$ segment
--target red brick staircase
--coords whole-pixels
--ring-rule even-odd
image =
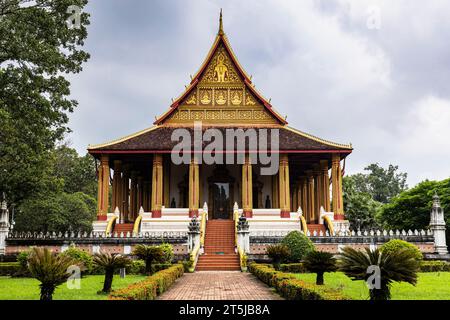
[[[113,234],[117,233],[117,237],[118,235],[120,238],[120,233],[122,232],[124,237],[126,237],[128,231],[130,233],[130,237],[131,236],[133,232],[134,224],[132,223],[124,223],[122,224],[115,224],[114,231],[113,229]]]
[[[308,224],[307,226],[309,231],[311,235],[312,236],[315,230],[317,232],[317,236],[318,236],[320,231],[322,231],[325,236],[326,229],[325,225],[321,224]]]
[[[240,270],[239,256],[235,252],[235,229],[233,220],[207,220],[204,248],[204,254],[200,255],[197,263],[196,270],[199,271],[217,270],[230,271],[235,271]]]

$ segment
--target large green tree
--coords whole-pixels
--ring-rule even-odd
[[[380,210],[382,205],[380,202],[373,200],[372,196],[366,191],[362,191],[357,187],[358,183],[358,179],[362,176],[360,174],[343,177],[343,184],[344,211],[347,219],[348,219],[352,230],[365,229],[373,229],[378,227],[377,219],[377,215]]]
[[[95,163],[93,157],[88,154],[84,156],[79,156],[76,150],[65,145],[58,146],[54,151],[54,166],[53,175],[61,180],[63,184],[63,191],[69,193],[82,192],[95,198],[97,195],[97,187]]]
[[[88,0],[1,0],[0,5],[0,186],[0,191],[5,191],[9,201],[19,203],[24,199],[31,196],[37,191],[52,188],[54,183],[48,163],[54,155],[52,151],[56,142],[67,132],[68,113],[73,111],[78,102],[69,98],[70,84],[66,76],[82,71],[82,65],[90,55],[81,49],[87,36],[88,14],[82,11]],[[69,21],[80,23],[76,25],[66,23]]]
[[[368,165],[364,170],[368,173],[360,173],[352,176],[355,192],[369,194],[373,200],[383,203],[387,203],[401,192],[407,189],[406,178],[407,180],[407,173],[400,172],[398,167],[391,164],[386,168],[381,167],[378,163]]]
[[[381,213],[379,217],[384,226],[391,229],[403,229],[407,230],[422,229],[428,226],[430,221],[430,212],[432,205],[432,199],[435,192],[440,196],[441,204],[444,210],[446,223],[448,229],[450,226],[450,179],[439,181],[423,181],[413,188],[403,192],[382,208]]]

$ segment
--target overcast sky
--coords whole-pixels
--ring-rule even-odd
[[[73,131],[68,138],[79,152],[85,154],[87,145],[106,142],[151,126],[155,118],[169,108],[171,97],[176,98],[190,81],[189,76],[197,71],[211,46],[217,32],[219,9],[223,8],[225,31],[238,58],[248,73],[253,75],[253,83],[282,115],[286,115],[289,125],[323,138],[342,143],[352,143],[355,150],[346,161],[346,174],[360,172],[370,163],[378,162],[382,165],[395,164],[408,174],[408,184],[412,186],[425,179],[445,179],[450,175],[450,1],[392,1],[331,0],[315,1],[211,1],[185,1],[93,0],[86,9],[92,16],[85,48],[92,55],[82,73],[72,77],[72,97],[79,101],[79,106],[71,116],[70,126]]]

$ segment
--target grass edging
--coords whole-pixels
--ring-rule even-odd
[[[253,274],[260,280],[270,286],[275,288],[278,293],[287,300],[351,300],[351,298],[345,295],[339,290],[323,285],[320,286],[308,283],[301,280],[297,279],[295,275],[274,270],[271,265],[253,263],[249,265],[249,271]]]
[[[148,277],[142,281],[132,284],[128,287],[113,291],[109,294],[108,300],[154,300],[159,295],[166,291],[176,280],[183,275],[184,269],[182,264],[177,264],[160,271]]]

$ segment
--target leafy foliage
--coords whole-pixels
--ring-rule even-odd
[[[100,291],[103,293],[109,293],[111,290],[113,280],[114,272],[119,269],[127,267],[132,261],[128,258],[118,254],[112,254],[108,252],[101,252],[95,254],[93,260],[94,266],[101,269],[105,271],[105,277],[103,289]]]
[[[324,285],[324,278],[323,276],[325,272],[333,272],[337,270],[336,262],[332,254],[327,252],[319,251],[312,251],[304,258],[303,264],[306,268],[309,271],[317,274],[316,281],[316,285]]]
[[[380,214],[380,220],[386,228],[411,230],[418,229],[423,229],[428,226],[430,219],[430,213],[432,205],[432,197],[436,191],[439,196],[441,201],[441,205],[444,210],[445,218],[448,229],[450,226],[450,179],[439,181],[423,181],[413,188],[403,192],[392,200],[391,203],[384,206]]]
[[[83,250],[78,248],[73,244],[69,247],[69,248],[60,254],[60,255],[65,256],[72,258],[72,260],[76,262],[82,267],[82,271],[86,271],[87,273],[91,273],[93,269],[93,258],[91,254]]]
[[[369,172],[366,174],[356,174],[352,176],[354,181],[355,191],[358,193],[363,193],[371,195],[372,199],[378,202],[387,203],[401,192],[407,189],[406,178],[407,180],[407,174],[398,171],[398,166],[390,164],[386,170],[377,163],[368,165],[364,170]]]
[[[266,247],[267,254],[272,260],[274,266],[276,270],[279,270],[280,263],[288,260],[291,254],[291,252],[288,246],[282,244],[279,244],[275,245],[270,245]]]
[[[164,263],[171,263],[174,257],[173,247],[171,244],[167,243],[164,243],[159,246],[160,247],[162,251],[162,255],[161,262]]]
[[[402,250],[390,253],[383,252],[378,249],[372,251],[367,248],[363,251],[356,250],[350,247],[344,247],[340,255],[338,262],[338,268],[353,280],[362,280],[366,281],[374,274],[369,272],[369,267],[377,266],[380,272],[379,277],[379,288],[374,287],[369,290],[371,300],[389,300],[391,296],[390,292],[390,288],[393,282],[407,282],[414,285],[417,283],[417,273],[419,269],[419,262],[411,250]]]
[[[166,291],[178,278],[182,276],[184,272],[184,268],[182,264],[177,264],[158,272],[148,277],[144,280],[122,289],[113,291],[109,296],[109,300],[154,300],[159,295]]]
[[[80,16],[80,25],[76,28],[68,28],[66,22],[70,14],[66,12],[69,6],[75,5],[83,10],[88,0],[3,0],[0,5],[0,128],[0,190],[7,192],[8,203],[18,203],[31,196],[39,189],[42,193],[48,190],[55,191],[59,180],[51,176],[49,163],[53,160],[52,150],[56,142],[63,138],[64,134],[69,131],[67,127],[68,115],[77,105],[77,101],[69,99],[70,85],[66,75],[80,72],[82,64],[89,58],[89,54],[81,50],[87,36],[88,14],[83,12]]]
[[[92,221],[95,220],[96,210],[95,199],[82,193],[78,192],[73,194],[59,193],[42,194],[41,197],[35,197],[25,200],[19,208],[15,220],[16,222],[15,229],[19,231],[56,232],[68,232],[75,231],[90,232],[92,228]]]
[[[386,253],[390,254],[395,253],[402,250],[410,250],[414,256],[419,261],[423,259],[423,256],[421,252],[418,247],[413,244],[403,240],[397,239],[392,239],[381,246],[380,250]]]
[[[165,257],[165,253],[162,248],[161,246],[151,246],[140,244],[134,248],[133,254],[137,256],[145,261],[146,266],[145,270],[146,274],[151,274],[152,272],[152,263],[155,261],[162,261]]]
[[[298,231],[292,231],[284,237],[281,243],[287,246],[290,251],[290,255],[288,259],[291,262],[298,262],[304,258],[308,253],[314,250],[314,245],[308,237],[302,233]]]
[[[372,199],[372,197],[369,193],[358,191],[357,184],[358,175],[353,175],[343,177],[343,188],[344,210],[346,218],[349,220],[351,229],[355,230],[362,229],[373,229],[378,227],[378,224],[376,220],[377,214],[380,211],[382,204]]]
[[[40,281],[41,296],[40,297],[41,300],[51,300],[55,289],[67,280],[70,275],[67,271],[69,267],[75,263],[69,256],[57,255],[53,254],[48,248],[32,248],[28,263],[29,269],[33,277]]]

